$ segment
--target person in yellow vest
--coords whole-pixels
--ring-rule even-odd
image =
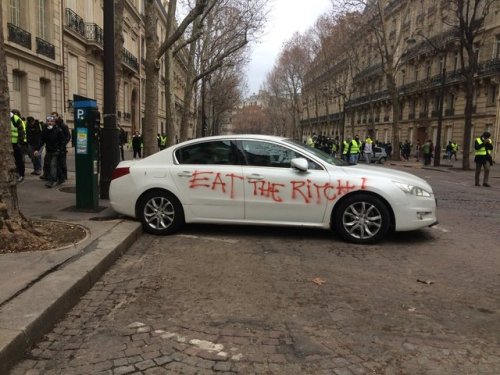
[[[491,134],[488,132],[484,132],[480,137],[476,138],[475,143],[475,158],[474,160],[476,165],[475,172],[475,186],[480,186],[479,182],[480,178],[481,169],[484,168],[483,181],[483,186],[490,187],[488,182],[490,167],[492,163],[491,151],[493,150],[493,145],[491,139],[490,140]]]
[[[309,136],[306,141],[306,145],[310,147],[314,147],[314,142],[312,137],[310,136]]]
[[[17,182],[21,184],[24,180],[25,174],[25,167],[23,153],[23,148],[26,143],[26,126],[24,122],[21,118],[21,115],[19,111],[13,108],[10,114],[11,130],[11,141],[17,174]]]
[[[351,138],[349,137],[348,137],[343,141],[342,146],[342,159],[347,162],[349,161],[348,150],[349,152],[349,146],[351,142]]]
[[[349,143],[348,153],[349,159],[349,163],[355,165],[358,163],[361,146],[361,143],[357,134],[354,139]]]
[[[160,137],[160,150],[162,150],[166,148],[167,142],[167,136],[164,136],[166,135],[162,133],[162,135]]]
[[[451,152],[450,159],[451,161],[451,157],[454,156],[456,162],[457,160],[458,144],[452,141],[451,142]]]

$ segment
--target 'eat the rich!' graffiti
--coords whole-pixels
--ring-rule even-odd
[[[279,203],[283,201],[283,190],[291,190],[291,200],[303,200],[305,204],[315,203],[320,204],[324,200],[329,201],[333,201],[337,199],[341,196],[355,190],[365,190],[367,178],[361,178],[359,185],[352,184],[349,180],[338,179],[335,184],[329,182],[322,184],[318,184],[308,179],[300,180],[292,180],[288,182],[290,189],[282,189],[288,187],[284,184],[265,180],[249,180],[248,182],[252,187],[252,195],[267,198]],[[215,191],[219,191],[223,194],[228,194],[232,200],[236,196],[235,185],[235,180],[244,180],[244,177],[233,173],[224,173],[209,171],[194,171],[189,182],[189,188],[194,189],[206,188]]]

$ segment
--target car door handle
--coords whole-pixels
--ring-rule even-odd
[[[192,173],[188,171],[184,171],[177,174],[179,175],[177,176],[182,177],[188,177],[188,178],[192,177]]]
[[[246,178],[249,180],[263,180],[264,178],[265,177],[259,174],[252,174]]]

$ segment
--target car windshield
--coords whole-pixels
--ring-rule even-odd
[[[333,156],[328,154],[321,150],[317,149],[313,147],[310,147],[302,143],[295,140],[289,139],[285,139],[284,142],[291,144],[302,149],[306,150],[322,160],[327,163],[332,165],[341,166],[349,166],[350,164],[343,160],[338,158],[334,158]]]

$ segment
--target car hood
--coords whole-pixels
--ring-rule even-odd
[[[378,166],[358,165],[353,166],[345,167],[344,168],[345,173],[351,176],[362,177],[373,177],[381,179],[389,179],[393,181],[415,185],[424,189],[432,193],[432,188],[428,182],[421,178],[410,173],[405,172]]]

